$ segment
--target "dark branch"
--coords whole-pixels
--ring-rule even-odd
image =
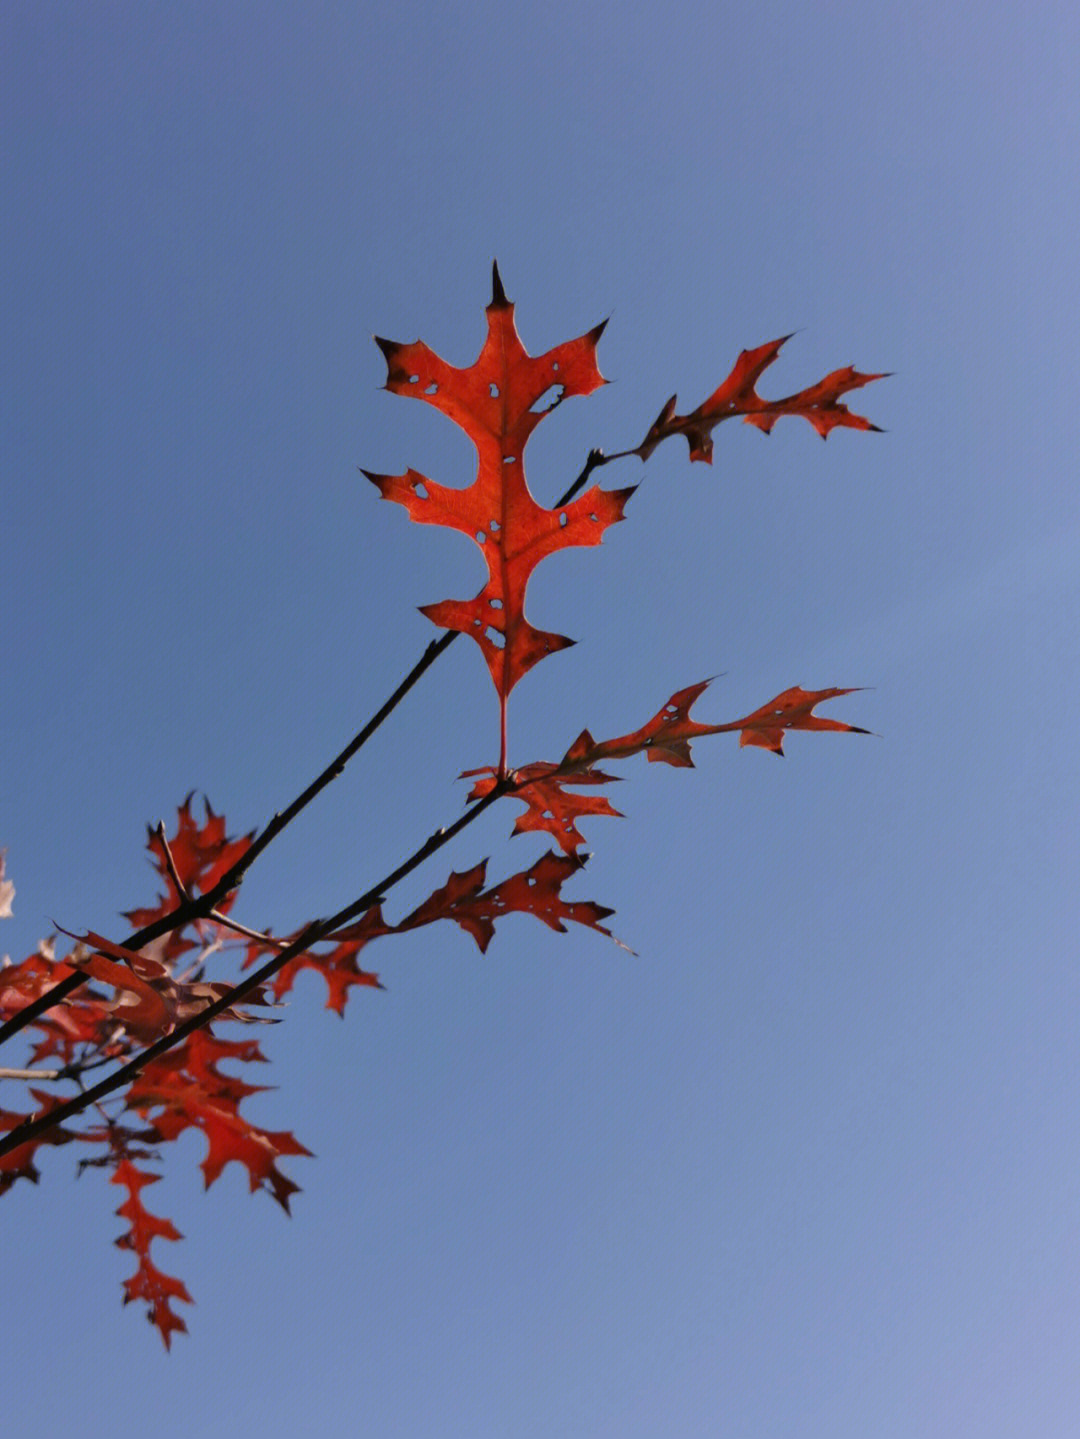
[[[240,1001],[276,974],[285,964],[346,923],[363,913],[392,887],[474,821],[482,812],[511,788],[511,779],[497,783],[490,793],[464,813],[449,827],[435,831],[416,851],[376,885],[329,918],[312,922],[290,943],[197,1014],[185,1020],[103,1080],[38,1117],[29,1119],[0,1138],[0,1158],[125,1086],[146,1066]]]
[[[197,919],[211,917],[211,912],[239,886],[246,872],[265,849],[308,804],[334,780],[424,674],[458,637],[458,631],[447,631],[428,645],[421,657],[381,707],[320,774],[286,808],[276,814],[245,852],[208,892],[202,895],[182,897],[175,909],[122,940],[123,947],[138,950],[160,936],[181,928]],[[56,1005],[62,1003],[86,981],[82,973],[74,972],[34,1000],[0,1026],[0,1045]],[[555,504],[556,509],[569,503],[584,487],[593,471],[632,451],[606,456],[601,449],[592,449],[576,479]],[[163,844],[171,875],[181,897],[185,893],[173,871],[168,843]],[[159,836],[164,840],[163,825]]]

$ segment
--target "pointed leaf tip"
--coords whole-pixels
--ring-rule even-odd
[[[502,282],[498,267],[497,260],[493,260],[492,275],[492,306],[504,307],[509,303]]]

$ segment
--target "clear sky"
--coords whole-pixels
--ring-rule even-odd
[[[792,735],[783,762],[721,736],[698,745],[696,773],[632,763],[615,799],[628,818],[589,826],[592,861],[570,892],[608,904],[635,958],[587,932],[557,936],[527,918],[507,920],[486,957],[447,925],[370,950],[388,991],[355,995],[342,1024],[308,975],[267,1045],[277,1092],[252,1104],[253,1118],[294,1131],[319,1157],[287,1166],[303,1188],[290,1222],[233,1167],[203,1196],[200,1137],[181,1140],[152,1199],[187,1235],[167,1256],[198,1300],[170,1356],[121,1295],[116,1192],[57,1152],[0,1204],[4,1306],[0,1391],[9,1433],[185,1436],[373,1435],[407,1439],[907,1439],[1068,1439],[1080,1431],[1080,974],[1077,946],[1080,529],[1075,460],[1080,13],[1073,4],[643,4],[65,3],[7,0],[2,13],[3,484],[0,836],[18,892],[0,947],[21,959],[54,922],[123,934],[117,912],[152,898],[143,831],[197,786],[238,832],[266,822],[360,726],[435,633],[416,606],[469,593],[482,567],[460,536],[410,524],[356,468],[468,482],[471,447],[442,415],[387,394],[373,333],[426,341],[457,365],[476,356],[495,256],[533,353],[612,317],[599,351],[607,388],[561,407],[529,445],[533,491],[550,504],[591,448],[636,445],[670,392],[696,406],[746,346],[798,331],[760,388],[786,394],[845,364],[897,373],[855,397],[886,435],[722,426],[713,467],[688,465],[681,441],[601,472],[605,485],[643,484],[603,547],[546,560],[529,588],[533,621],[581,641],[528,675],[511,698],[511,761],[555,758],[585,724],[600,736],[635,728],[681,685],[722,673],[698,713],[727,721],[789,686],[870,685],[828,711],[879,736]],[[441,661],[338,785],[251,873],[238,914],[282,931],[348,900],[461,810],[460,770],[495,759],[496,702],[478,651],[462,642]],[[387,902],[393,918],[484,854],[499,877],[537,858],[536,837],[509,839],[514,806],[492,812]]]

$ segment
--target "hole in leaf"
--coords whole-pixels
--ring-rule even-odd
[[[598,522],[598,517],[596,513],[590,512],[589,519],[594,523]]]
[[[563,397],[564,389],[563,385],[555,384],[547,388],[530,407],[531,413],[545,413],[555,408],[560,402]]]
[[[507,455],[509,456],[504,456],[503,461],[504,464],[512,464],[516,462],[516,457],[512,455]]]
[[[426,499],[429,497],[425,484],[421,481],[415,481],[413,485],[414,492],[417,497],[421,499]]]
[[[568,522],[568,517],[566,511],[561,511],[559,515],[559,526],[565,528]]]
[[[478,617],[472,621],[473,628],[482,628],[482,622]]]
[[[478,530],[475,537],[477,542],[482,545],[486,543],[486,535],[484,531]]]
[[[430,382],[424,391],[424,395],[432,395],[436,394],[438,390],[438,386],[436,382]]]
[[[499,395],[499,390],[498,386],[495,382],[491,382],[489,386],[489,391],[492,398],[497,398]]]
[[[505,638],[504,634],[493,626],[488,626],[486,632],[486,636],[491,643],[500,649],[505,647]]]
[[[535,876],[527,876],[527,883],[530,887],[534,887],[537,882]]]
[[[560,366],[558,361],[553,361],[552,366],[553,371],[559,371]]]
[[[554,817],[553,811],[549,809],[543,811],[542,817],[546,819],[553,819]]]
[[[489,529],[493,534],[498,532],[501,528],[499,522],[494,518],[489,521]]]
[[[419,374],[413,374],[409,376],[408,383],[411,384],[415,384],[419,382]]]
[[[501,610],[503,607],[503,601],[498,598],[493,598],[488,601],[490,607],[497,610]]]

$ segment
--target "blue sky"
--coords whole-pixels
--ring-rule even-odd
[[[603,547],[548,559],[530,584],[530,617],[580,641],[527,676],[511,698],[511,761],[554,758],[584,725],[604,735],[635,728],[679,686],[722,672],[699,714],[727,721],[789,686],[870,685],[829,710],[878,736],[793,735],[783,762],[722,737],[698,745],[696,774],[630,764],[616,800],[628,819],[591,823],[592,862],[571,893],[610,905],[635,959],[588,933],[557,936],[525,918],[508,920],[485,958],[446,925],[371,950],[389,992],[356,996],[339,1024],[310,976],[266,1044],[279,1090],[251,1107],[270,1128],[291,1128],[319,1157],[288,1166],[303,1188],[289,1222],[233,1168],[203,1196],[200,1139],[184,1138],[153,1198],[188,1237],[168,1255],[198,1301],[170,1357],[120,1296],[117,1193],[58,1154],[1,1206],[8,1321],[0,1377],[11,1432],[163,1435],[573,1436],[1070,1437],[1080,1401],[1080,1076],[1076,937],[1080,552],[1074,433],[1079,18],[1066,4],[542,6],[371,4],[78,5],[8,0],[2,22],[4,340],[0,837],[18,893],[0,947],[20,959],[53,923],[123,932],[116,913],[153,895],[141,840],[195,786],[244,831],[290,799],[374,710],[435,633],[416,606],[467,593],[482,571],[470,547],[379,502],[356,468],[469,482],[471,447],[441,415],[386,394],[373,333],[426,341],[456,365],[476,356],[494,256],[534,354],[611,316],[599,357],[610,386],[560,408],[529,444],[533,492],[550,504],[591,448],[636,445],[670,392],[692,408],[721,381],[741,348],[798,331],[760,388],[785,394],[844,364],[896,374],[855,397],[886,435],[722,426],[713,467],[689,466],[681,441],[601,472],[605,485],[643,484]],[[281,930],[345,902],[461,810],[459,771],[496,757],[497,707],[480,655],[461,643],[441,661],[340,782],[251,872],[238,913]],[[536,838],[508,839],[512,810],[491,812],[387,903],[393,918],[484,854],[499,877],[538,857]]]

